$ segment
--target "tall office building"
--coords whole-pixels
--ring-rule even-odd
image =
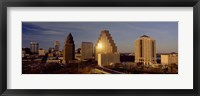
[[[93,57],[93,43],[91,42],[82,42],[81,46],[81,50],[82,60],[88,59],[92,59]]]
[[[117,51],[117,47],[112,38],[111,35],[108,30],[102,30],[100,35],[95,46],[95,60],[98,60],[98,54],[102,54],[103,52],[103,54],[110,53],[116,53]]]
[[[59,51],[60,46],[60,42],[59,41],[55,41],[54,43],[54,47],[55,51]]]
[[[98,62],[98,65],[101,66],[109,66],[113,64],[115,64],[120,62],[120,56],[118,52],[117,54],[117,48],[116,44],[115,44],[113,39],[112,39],[111,35],[108,30],[105,30],[101,31],[100,37],[99,37],[95,46],[95,60],[99,61]]]
[[[31,53],[35,54],[38,53],[39,47],[39,43],[35,42],[30,42],[30,47]]]
[[[63,59],[63,63],[66,63],[70,61],[70,60],[74,60],[75,58],[75,46],[73,38],[71,34],[72,33],[70,33],[67,38],[65,42],[64,47]]]
[[[152,64],[156,64],[156,40],[155,40],[152,38],[148,36],[144,35],[139,38],[137,39],[136,40],[134,44],[135,50],[134,49],[135,55],[135,62],[138,63],[146,65]]]

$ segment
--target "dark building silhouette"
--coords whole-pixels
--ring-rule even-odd
[[[133,56],[124,55],[120,55],[120,61],[123,62],[134,62],[135,61],[135,57]]]
[[[53,53],[55,50],[55,48],[49,48],[48,51],[49,53]]]
[[[30,48],[22,48],[23,52],[24,50],[26,54],[31,54],[31,52]]]
[[[75,58],[75,46],[73,38],[71,34],[72,33],[70,33],[67,38],[65,42],[64,47],[63,59],[63,63],[67,63],[71,60],[74,60]]]

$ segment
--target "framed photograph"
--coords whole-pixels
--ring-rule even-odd
[[[158,96],[162,95],[167,96],[199,96],[199,38],[200,4],[199,0],[159,0],[103,0],[97,1],[89,0],[27,0],[7,0],[1,2],[1,20],[1,37],[0,82],[0,94],[3,96],[37,96],[50,95],[61,96],[102,95],[108,96],[112,95],[139,96]]]

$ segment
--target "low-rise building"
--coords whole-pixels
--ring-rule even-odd
[[[44,56],[46,53],[44,49],[40,49],[38,50],[39,56]]]
[[[48,57],[54,57],[54,54],[52,53],[48,53]]]
[[[77,53],[75,55],[75,59],[77,60],[81,60],[82,55]]]
[[[22,52],[22,58],[24,58],[26,53],[23,49]]]
[[[161,55],[161,64],[165,65],[174,64],[178,64],[178,54],[176,53],[172,53],[170,54],[165,54]]]
[[[63,57],[58,57],[59,60],[63,60]]]
[[[101,66],[107,66],[112,65],[118,63],[120,63],[120,54],[116,53],[109,53],[105,54],[98,54],[98,65]]]
[[[49,59],[45,62],[50,63],[61,63],[61,60],[53,60]]]

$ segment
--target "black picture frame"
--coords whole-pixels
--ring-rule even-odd
[[[82,96],[80,95],[94,96],[94,95],[98,96],[102,95],[107,96],[133,96],[131,95],[140,96],[161,96],[159,95],[166,96],[199,96],[199,82],[200,78],[199,73],[200,68],[198,64],[199,64],[199,45],[200,18],[200,0],[4,0],[0,1],[0,30],[1,28],[0,37],[0,73],[0,92],[1,96],[67,96]],[[194,65],[193,70],[194,68],[193,75],[193,84],[194,88],[192,89],[132,89],[134,90],[128,89],[129,90],[123,89],[125,90],[119,89],[108,89],[110,90],[102,89],[79,89],[75,90],[71,89],[63,90],[51,89],[53,90],[41,89],[34,90],[28,89],[7,89],[7,7],[193,7],[193,31],[194,29],[193,36],[193,42],[194,42],[193,46],[194,50],[193,61]]]

